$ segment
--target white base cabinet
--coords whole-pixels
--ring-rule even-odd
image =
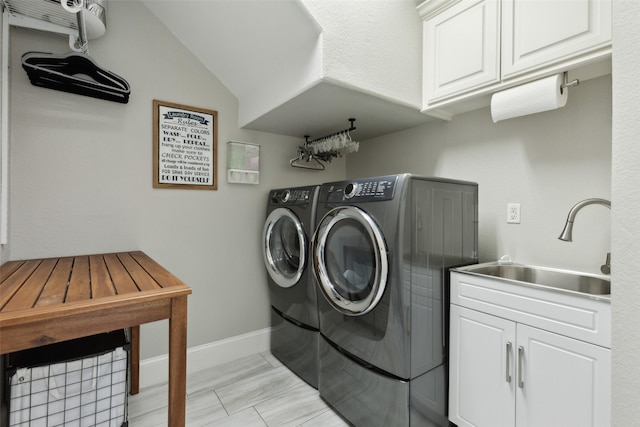
[[[610,427],[611,361],[611,350],[605,347],[525,324],[517,315],[518,310],[535,316],[544,317],[544,313],[525,306],[518,307],[513,319],[493,314],[462,306],[472,294],[479,298],[474,301],[483,301],[483,294],[496,296],[498,292],[517,294],[517,290],[508,289],[501,291],[499,285],[493,289],[485,286],[487,279],[481,279],[476,289],[473,277],[452,272],[451,286],[449,404],[449,419],[459,427]],[[553,304],[556,295],[543,290],[541,300]],[[505,285],[515,288],[519,285]]]

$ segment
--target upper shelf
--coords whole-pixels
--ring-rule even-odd
[[[354,138],[361,141],[421,125],[436,119],[420,112],[418,108],[399,104],[379,97],[325,82],[319,83],[247,124],[245,128],[284,135],[297,136],[309,135],[313,138],[332,133],[343,128],[349,117],[357,117],[357,129],[354,134]]]
[[[142,0],[146,6],[239,100],[239,127],[299,137],[323,135],[343,128],[346,118],[358,117],[357,139],[363,140],[423,124],[434,119],[421,113],[421,22],[413,2],[342,2],[339,11],[333,3],[302,0],[277,2],[201,1],[164,1]]]
[[[77,18],[75,13],[71,13],[62,7],[59,0],[0,0],[0,2],[5,4],[9,14],[10,24],[18,26],[74,36],[78,34]],[[106,9],[103,0],[86,0],[83,14],[88,38],[93,39],[103,36],[106,31]]]

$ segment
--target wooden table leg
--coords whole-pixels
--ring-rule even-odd
[[[140,326],[138,325],[130,328],[131,334],[131,348],[130,371],[131,375],[130,386],[130,394],[134,395],[139,393],[139,373],[140,351]]]
[[[187,338],[187,296],[172,298],[171,309],[171,317],[169,320],[169,394],[168,414],[170,427],[185,427],[186,405],[186,360]]]

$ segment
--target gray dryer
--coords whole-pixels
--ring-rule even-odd
[[[318,299],[321,337],[319,390],[320,396],[347,420],[357,426],[448,426],[447,407],[448,269],[477,262],[477,184],[440,178],[427,178],[403,174],[323,184],[318,195],[317,224],[312,246],[314,276],[321,294]]]

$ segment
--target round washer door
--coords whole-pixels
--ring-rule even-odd
[[[306,249],[307,241],[302,224],[297,217],[291,210],[284,208],[277,208],[268,215],[263,230],[263,257],[266,268],[271,278],[280,286],[286,288],[294,286],[300,279],[304,271],[306,260]]]
[[[342,313],[353,316],[366,314],[374,308],[382,297],[387,283],[388,265],[387,247],[382,233],[370,215],[356,207],[348,206],[334,208],[326,214],[320,222],[312,240],[313,254],[313,268],[322,292],[331,305]]]

